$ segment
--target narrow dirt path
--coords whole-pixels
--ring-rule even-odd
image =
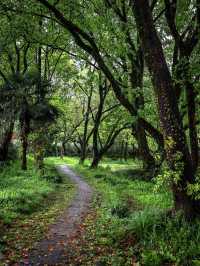
[[[89,185],[85,182],[71,170],[67,165],[61,165],[57,167],[59,173],[68,176],[72,182],[76,183],[77,189],[76,195],[74,199],[70,205],[50,228],[48,233],[45,239],[40,242],[36,244],[35,248],[31,251],[27,260],[20,263],[20,265],[31,265],[29,266],[44,265],[54,266],[57,265],[68,265],[68,257],[73,250],[70,250],[69,244],[70,240],[76,235],[76,231],[78,227],[81,223],[88,212],[90,208],[90,204],[92,199],[92,190]]]

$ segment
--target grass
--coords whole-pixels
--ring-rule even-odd
[[[49,158],[51,162],[59,163],[61,162],[69,164],[74,170],[82,175],[96,190],[94,204],[94,213],[88,216],[86,223],[86,234],[79,244],[82,248],[74,256],[79,258],[83,265],[95,265],[98,261],[102,265],[111,265],[118,266],[133,265],[156,266],[172,265],[185,266],[200,265],[200,221],[195,221],[191,224],[185,221],[180,213],[175,217],[170,217],[168,212],[173,206],[173,202],[171,192],[164,188],[159,191],[155,191],[155,186],[153,182],[146,182],[141,180],[137,173],[138,163],[132,161],[124,162],[105,159],[100,165],[98,169],[93,170],[88,168],[89,162],[88,159],[83,167],[78,164],[78,158],[65,158],[62,161],[57,158]]]
[[[124,266],[200,266],[200,223],[197,219],[191,224],[185,221],[181,214],[171,218],[168,211],[173,207],[173,202],[171,192],[164,188],[156,192],[154,183],[141,180],[137,162],[130,161],[124,162],[107,159],[103,160],[98,169],[89,169],[90,160],[86,160],[84,167],[78,164],[79,159],[75,157],[66,157],[62,160],[58,158],[52,157],[45,160],[46,170],[43,176],[34,170],[33,162],[29,160],[29,168],[27,172],[21,171],[18,163],[14,163],[3,169],[0,175],[1,195],[1,244],[4,249],[5,258],[2,265],[13,265],[22,257],[26,258],[29,249],[33,247],[34,243],[44,236],[49,226],[62,211],[72,199],[75,189],[67,178],[60,180],[52,165],[65,163],[69,165],[87,181],[95,189],[94,196],[93,208],[79,230],[84,230],[84,234],[80,234],[79,238],[75,239],[71,265],[81,265],[86,266],[101,265]]]
[[[53,223],[56,218],[67,206],[73,197],[75,190],[74,186],[67,178],[58,176],[53,163],[46,163],[45,174],[41,176],[41,174],[36,170],[31,159],[29,161],[29,166],[27,171],[20,170],[19,162],[15,162],[3,168],[0,177],[0,199],[1,203],[0,212],[0,229],[1,233],[0,244],[0,248],[4,254],[4,260],[1,265],[10,265],[16,263],[19,259],[23,257],[25,258],[29,249],[31,249],[35,242],[42,238],[47,231],[49,225]]]
[[[9,167],[2,168],[2,171],[0,175],[0,218],[3,223],[9,223],[11,222],[22,214],[26,214],[30,213],[38,207],[43,199],[50,193],[54,190],[55,184],[49,182],[45,179],[40,177],[40,175],[34,168],[32,164],[29,165],[29,170],[23,171],[20,169],[19,162],[15,162],[8,166]]]

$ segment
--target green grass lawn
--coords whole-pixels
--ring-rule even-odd
[[[140,180],[140,176],[136,176],[138,163],[130,160],[128,162],[114,161],[106,159],[101,163],[98,169],[93,170],[88,168],[90,162],[87,159],[84,166],[78,165],[78,158],[71,158],[67,157],[62,160],[58,158],[49,158],[47,161],[57,163],[66,163],[69,165],[95,188],[95,192],[94,207],[96,214],[89,217],[86,223],[86,236],[81,241],[85,244],[78,244],[84,246],[75,256],[82,257],[82,265],[94,265],[98,261],[105,265],[123,266],[128,265],[162,266],[177,265],[183,266],[200,265],[200,224],[198,220],[192,224],[187,223],[180,214],[170,219],[169,211],[173,206],[173,201],[171,192],[167,189],[163,188],[156,192],[154,182],[147,182]]]
[[[20,168],[19,162],[14,162],[7,166],[1,169],[0,180],[0,231],[1,235],[0,240],[0,249],[4,254],[4,260],[1,265],[9,265],[18,261],[22,256],[26,257],[28,250],[33,246],[35,242],[42,238],[47,231],[48,227],[67,206],[74,195],[75,189],[74,185],[65,177],[60,178],[55,169],[54,164],[46,162],[44,174],[42,175],[36,170],[31,159],[29,159],[28,167],[28,171],[22,171]]]

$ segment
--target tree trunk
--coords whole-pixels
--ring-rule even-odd
[[[103,110],[106,96],[108,92],[107,84],[105,80],[105,86],[102,85],[101,75],[99,78],[99,86],[98,90],[99,96],[99,103],[97,112],[94,119],[93,138],[93,160],[91,166],[91,168],[97,168],[102,156],[101,155],[101,151],[99,150],[98,139],[98,137],[100,141],[99,131],[99,127],[100,127]]]
[[[63,145],[61,145],[60,150],[60,158],[63,159],[64,157],[64,152]]]
[[[95,121],[94,129],[93,134],[93,159],[91,164],[91,168],[97,168],[100,161],[102,157],[100,151],[99,152],[98,141],[98,135],[100,123],[101,115],[102,114],[99,114],[103,112],[98,112],[97,113]],[[99,111],[101,109],[97,110]]]
[[[82,147],[81,152],[80,161],[79,159],[79,164],[83,165],[85,161],[86,157],[86,151],[85,147]]]
[[[190,60],[190,56],[192,52],[190,48],[185,45],[183,46],[185,47],[179,47],[180,51],[179,60],[174,61],[173,68],[177,70],[175,71],[174,72],[174,80],[176,80],[176,85],[177,97],[180,98],[181,92],[186,92],[186,104],[187,108],[188,124],[189,134],[190,150],[193,168],[195,173],[197,169],[199,161],[198,144],[197,124],[196,123],[196,101],[195,103],[196,95],[195,90],[192,80],[191,82],[191,77]],[[183,89],[184,87],[185,91]]]
[[[79,163],[81,164],[85,164],[84,163],[86,157],[87,151],[87,145],[89,140],[88,137],[88,130],[89,118],[91,110],[90,107],[91,107],[91,103],[93,90],[92,86],[91,86],[89,94],[87,97],[87,106],[86,113],[83,115],[85,116],[84,123],[84,130],[81,146],[81,155]]]
[[[39,132],[38,131],[36,136],[35,134],[35,137],[33,141],[34,152],[34,156],[35,162],[37,169],[41,171],[41,173],[43,173],[44,167],[44,162],[45,150],[44,148],[46,144],[45,141],[47,140],[45,139],[43,129],[42,130],[41,128]],[[57,148],[58,155],[59,155],[59,149]]]
[[[21,133],[20,131],[22,147],[21,164],[21,169],[23,170],[27,170],[27,155],[28,139],[28,135],[30,131],[30,119],[29,115],[28,106],[26,99],[24,99],[24,101],[22,104],[22,108],[20,116],[20,121]]]
[[[86,128],[84,130],[85,132],[82,140],[80,144],[80,157],[79,164],[83,165],[85,161],[86,157],[86,153],[87,145],[86,141],[87,133],[87,125]]]
[[[62,143],[63,155],[65,156],[67,152],[66,149],[66,144],[68,144],[64,142]]]
[[[179,112],[177,100],[174,94],[174,90],[171,76],[168,69],[160,40],[158,37],[153,21],[152,15],[148,0],[133,0],[133,7],[137,28],[140,38],[147,66],[151,75],[157,102],[158,110],[166,147],[167,159],[169,166],[173,173],[178,174],[180,178],[180,181],[172,180],[173,184],[172,186],[176,210],[182,210],[188,218],[195,216],[195,214],[200,212],[199,203],[187,195],[187,184],[194,182],[194,170],[192,166],[191,160],[184,132],[182,123]]]
[[[126,140],[124,147],[123,157],[125,161],[127,161],[128,149],[128,143]]]
[[[143,84],[144,60],[143,52],[141,46],[141,44],[138,44],[138,48],[134,57],[131,53],[130,56],[131,64],[131,68],[130,79],[133,91],[137,91],[139,87],[139,92],[136,94],[133,105],[134,105],[137,112],[144,109],[144,105]],[[151,173],[150,174],[149,176],[153,175],[155,168],[155,161],[153,156],[152,155],[148,144],[147,137],[145,129],[142,124],[142,122],[140,118],[138,118],[138,114],[137,113],[136,123],[133,124],[133,130],[138,145],[139,156],[143,163],[143,170]]]
[[[8,151],[9,145],[11,141],[13,132],[14,125],[14,121],[11,121],[8,128],[5,132],[1,141],[0,146],[0,161],[6,161],[8,157]]]
[[[138,119],[137,123],[136,121],[135,132],[135,136],[137,140],[138,146],[139,156],[143,163],[143,170],[146,171],[150,172],[152,174],[152,178],[153,178],[155,167],[155,162],[154,158],[151,154],[148,143],[145,130],[140,122],[140,119]]]
[[[124,140],[122,140],[120,147],[120,160],[123,161],[124,157]]]
[[[93,160],[91,166],[91,168],[97,168],[99,161],[102,158],[99,158],[100,156],[98,144],[98,136],[100,123],[103,107],[102,105],[102,110],[99,109],[101,109],[99,105],[98,109],[94,122],[95,123],[93,133]]]
[[[99,164],[100,160],[101,162],[102,157],[99,153],[95,155],[94,154],[92,162],[90,167],[93,169],[97,168]]]
[[[93,57],[96,62],[97,62],[99,67],[102,71],[111,84],[116,97],[119,101],[128,111],[131,115],[135,116],[137,115],[137,111],[134,106],[133,103],[128,100],[128,98],[121,87],[119,81],[115,79],[114,75],[112,73],[109,68],[106,64],[95,42],[94,38],[92,38],[87,32],[80,28],[76,25],[66,18],[64,16],[55,6],[50,4],[47,0],[37,0],[49,9],[61,23],[65,29],[69,31],[74,38],[76,44],[84,50]],[[144,119],[142,118],[145,129],[155,140],[159,144],[161,143],[160,140],[161,133]],[[86,45],[87,42],[90,45]],[[133,52],[135,55],[135,50]],[[161,156],[164,154],[163,152]]]
[[[27,135],[24,135],[22,138],[22,154],[21,169],[23,170],[27,170],[27,152],[28,142]]]

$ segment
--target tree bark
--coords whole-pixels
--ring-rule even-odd
[[[94,154],[92,162],[90,167],[93,169],[97,168],[99,164],[100,160],[101,162],[102,156],[100,153],[95,153],[97,154]]]
[[[13,132],[14,125],[14,121],[11,121],[9,124],[9,126],[5,132],[0,143],[0,161],[6,161],[8,157],[8,151],[9,145],[11,141]]]
[[[91,107],[91,103],[93,90],[92,85],[89,92],[89,95],[87,97],[87,102],[86,113],[83,115],[85,116],[84,123],[84,129],[83,136],[81,142],[81,154],[79,162],[80,164],[84,164],[84,162],[86,158],[88,140],[88,129],[89,119]]]
[[[132,87],[133,92],[137,91],[137,95],[136,93],[133,103],[134,106],[137,111],[136,119],[136,123],[133,124],[133,132],[135,132],[135,137],[138,144],[139,157],[143,162],[143,170],[146,171],[151,172],[149,176],[152,174],[152,179],[153,177],[153,173],[155,169],[155,161],[153,156],[152,155],[148,144],[146,132],[144,126],[143,128],[142,120],[139,118],[138,111],[144,109],[144,105],[143,84],[144,60],[142,49],[140,44],[138,44],[138,48],[136,52],[136,55],[134,56],[130,53],[129,57],[131,62],[131,68],[130,79]]]
[[[23,170],[27,170],[27,152],[28,142],[27,135],[23,135],[22,140],[22,156],[21,169]]]
[[[154,158],[151,153],[149,147],[147,139],[145,130],[140,122],[139,118],[136,124],[135,131],[136,140],[137,138],[139,156],[143,163],[143,170],[151,173],[153,179],[153,174],[155,170],[155,162]],[[151,176],[150,174],[149,176]]]
[[[101,119],[103,112],[104,105],[105,99],[107,93],[107,89],[106,87],[104,88],[100,83],[99,86],[99,103],[97,112],[94,119],[93,139],[93,160],[91,166],[91,168],[97,168],[100,160],[102,157],[100,154],[99,147],[98,147],[99,129],[101,121]],[[100,81],[101,83],[101,80]]]
[[[28,139],[28,135],[30,131],[30,119],[29,115],[28,106],[26,99],[25,98],[22,104],[22,108],[20,116],[20,121],[21,133],[20,131],[22,147],[21,166],[22,171],[23,170],[27,170],[27,157]]]

